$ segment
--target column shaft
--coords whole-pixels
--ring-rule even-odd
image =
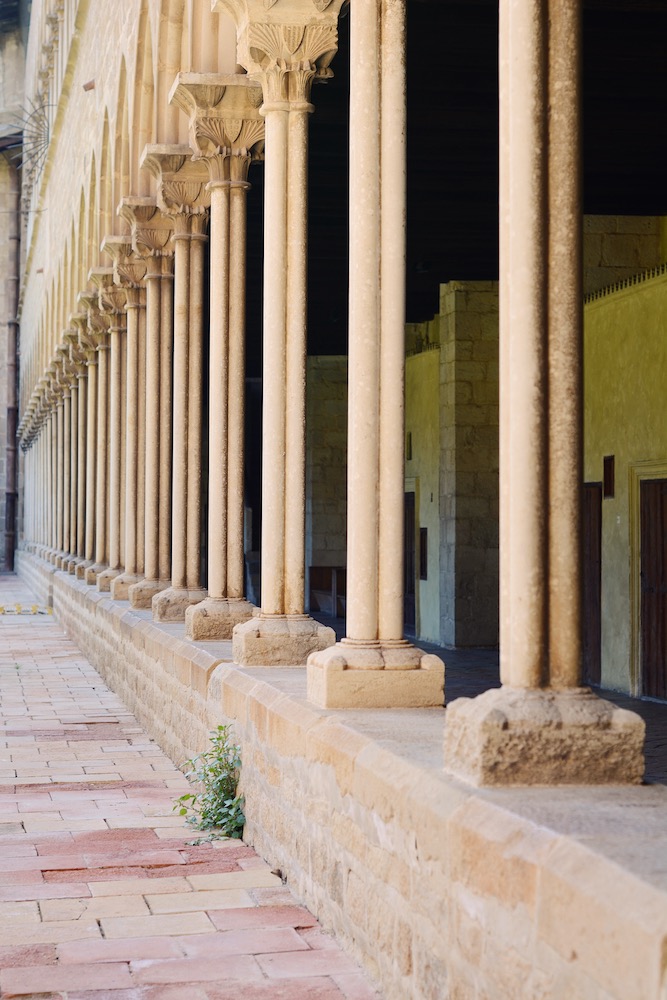
[[[244,457],[245,379],[245,315],[246,273],[246,185],[232,183],[230,195],[230,254],[229,277],[230,286],[229,303],[228,422],[227,539],[227,596],[236,599],[243,598],[245,591],[244,567]]]
[[[174,297],[172,263],[172,257],[164,255],[162,259],[160,344],[160,432],[159,453],[160,457],[159,486],[159,580],[169,581],[171,573],[172,451],[172,407],[173,393],[172,364],[174,337]]]
[[[55,458],[56,480],[56,518],[55,549],[60,553],[63,549],[64,526],[64,400],[61,396],[58,401],[56,413]]]
[[[62,473],[63,484],[62,491],[62,544],[61,549],[63,553],[68,553],[70,544],[70,511],[71,467],[71,390],[68,385],[63,400],[63,437],[61,449]]]
[[[205,234],[206,216],[197,215],[192,218],[190,248],[190,282],[188,342],[189,355],[188,368],[187,468],[187,534],[186,581],[188,590],[197,590],[201,585],[201,487],[203,375],[203,335]]]
[[[78,409],[77,432],[77,497],[76,502],[77,516],[76,520],[77,528],[76,553],[80,560],[86,559],[86,546],[85,542],[86,524],[86,492],[87,484],[86,439],[91,430],[86,424],[87,408],[87,394],[88,388],[85,369],[78,375]]]
[[[97,356],[93,355],[88,361],[87,369],[88,377],[86,425],[87,429],[86,442],[86,464],[85,561],[93,563],[95,557],[96,515],[97,510],[96,497],[97,467],[97,441],[98,373]]]
[[[139,289],[138,375],[137,424],[137,480],[136,503],[136,571],[139,576],[143,576],[145,571],[145,471],[146,447],[146,394],[145,390],[146,374],[146,316],[144,294],[143,289]]]
[[[378,288],[380,236],[380,157],[378,127],[380,113],[378,4],[373,2],[351,6],[350,133],[350,250],[348,452],[347,636],[353,640],[370,641],[378,639],[378,608],[379,420],[379,307]]]
[[[95,565],[101,568],[106,563],[107,555],[107,490],[108,420],[107,413],[108,391],[108,366],[109,349],[105,343],[98,350],[97,413],[96,489],[95,487],[96,507]]]
[[[177,221],[174,237],[175,248],[174,263],[174,335],[173,358],[173,447],[172,538],[171,584],[174,589],[187,589],[187,515],[188,497],[187,493],[188,449],[188,394],[189,347],[188,338],[189,316],[190,256],[189,241],[189,216],[180,216]]]
[[[125,574],[135,575],[137,570],[138,458],[138,424],[139,408],[138,404],[139,382],[139,311],[138,292],[133,290],[133,302],[128,301],[127,312],[126,354],[126,382],[127,396],[125,418],[125,437],[126,445],[125,468]]]
[[[285,326],[286,310],[285,240],[287,224],[287,164],[288,110],[268,110],[265,117],[267,154],[265,166],[264,289],[263,324],[264,335],[263,386],[262,476],[262,526],[261,531],[262,561],[261,600],[262,614],[284,614],[285,531],[285,464],[286,442],[285,412],[286,390]]]
[[[210,262],[211,282],[210,286],[209,423],[208,576],[208,597],[219,599],[227,596],[227,554],[228,532],[227,501],[229,372],[228,367],[229,321],[230,190],[228,181],[211,185],[211,243]]]
[[[146,388],[145,399],[146,421],[145,510],[145,574],[148,581],[157,581],[159,574],[159,488],[160,462],[160,346],[161,296],[161,257],[151,257],[148,261],[148,272],[145,279],[146,285]]]
[[[121,336],[122,330],[119,324],[119,316],[115,314],[110,332],[109,432],[109,570],[118,571],[121,565],[121,471],[122,449],[122,354]]]
[[[68,552],[74,557],[77,551],[77,511],[78,489],[78,422],[79,406],[78,401],[79,395],[78,382],[72,385],[70,409],[70,476],[69,499],[70,512],[69,517],[69,541]]]

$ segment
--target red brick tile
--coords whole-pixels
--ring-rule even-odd
[[[317,926],[299,929],[299,935],[308,946],[313,949],[338,949],[339,946],[334,938],[330,935],[325,933],[322,929]]]
[[[0,946],[0,969],[35,965],[42,966],[51,965],[56,962],[56,947],[51,944],[42,944],[40,945]]]
[[[41,882],[32,884],[0,887],[0,900],[7,901],[65,898],[74,898],[87,897],[91,895],[90,891],[85,883],[79,882],[73,882],[61,884]]]
[[[180,959],[167,961],[145,962],[131,962],[131,968],[134,979],[138,984],[156,984],[160,983],[171,984],[189,982],[220,982],[226,980],[239,980],[243,982],[245,996],[245,984],[253,980],[263,980],[262,973],[254,958],[246,955],[234,955],[212,960],[196,959]]]
[[[257,956],[257,960],[264,972],[271,978],[295,978],[301,976],[328,976],[332,975],[358,972],[358,966],[346,955],[340,950],[322,950],[301,951]]]
[[[117,989],[131,987],[132,983],[127,964],[110,964],[71,966],[36,966],[28,968],[15,968],[0,972],[0,986],[5,996],[18,995],[58,990],[90,989]]]
[[[76,964],[110,962],[128,962],[134,960],[146,960],[182,958],[185,953],[177,941],[166,937],[137,937],[139,938],[110,940],[106,939],[74,941],[61,944],[57,949],[58,958],[61,964]]]
[[[180,941],[188,957],[199,957],[203,958],[233,954],[253,955],[307,949],[308,945],[301,939],[298,933],[289,927],[284,928],[255,928],[243,930],[233,930],[222,932],[214,936],[204,935],[182,937]]]
[[[298,928],[315,926],[317,922],[313,915],[306,909],[297,905],[274,906],[243,908],[226,911],[212,911],[209,915],[212,922],[218,929],[224,931],[257,928],[286,927]]]

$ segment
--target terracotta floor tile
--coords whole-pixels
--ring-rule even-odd
[[[355,962],[340,950],[321,949],[265,955],[258,955],[257,960],[265,974],[271,978],[285,978],[303,976],[331,975],[357,972],[358,968]]]
[[[135,937],[115,940],[103,939],[63,943],[57,947],[57,956],[61,964],[76,964],[141,960],[179,958],[184,956],[184,951],[177,939],[166,937]]]
[[[253,957],[246,955],[231,955],[211,960],[201,959],[179,959],[150,962],[132,962],[130,966],[134,980],[139,984],[154,984],[163,983],[172,984],[184,982],[223,982],[227,980],[237,980],[243,982],[244,994],[246,983],[263,979],[262,971]]]
[[[5,996],[17,996],[54,990],[127,988],[133,985],[127,964],[108,964],[76,966],[35,966],[27,968],[14,968],[0,973],[0,988]]]

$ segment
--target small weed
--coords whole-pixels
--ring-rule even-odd
[[[243,796],[236,795],[241,765],[240,746],[231,743],[231,725],[220,725],[211,734],[210,748],[186,762],[186,777],[199,785],[200,790],[180,796],[174,801],[174,809],[180,816],[187,816],[186,822],[199,830],[212,831],[206,841],[223,837],[241,838],[245,821]]]

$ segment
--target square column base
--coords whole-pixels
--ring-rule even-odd
[[[85,579],[85,583],[91,586],[96,586],[98,576],[108,568],[103,564],[94,563],[86,568],[84,579]]]
[[[258,613],[258,609],[243,599],[219,598],[208,597],[198,605],[187,607],[185,614],[185,634],[188,639],[197,641],[230,639],[235,626],[249,620],[254,615]]]
[[[306,615],[285,615],[265,616],[261,614],[234,628],[232,638],[232,654],[235,663],[244,666],[301,666],[305,664],[309,655],[315,651],[326,649],[335,642],[335,632]]]
[[[85,576],[87,571],[93,564],[90,560],[83,560],[77,564],[74,572],[76,579],[81,580],[85,580]]]
[[[307,672],[307,696],[309,701],[320,708],[353,708],[442,707],[444,702],[445,665],[439,657],[426,653],[406,641],[358,643],[345,638],[327,651],[309,656]]]
[[[138,609],[150,609],[152,606],[152,601],[153,597],[169,588],[169,581],[150,580],[145,579],[131,585],[128,590],[128,598],[132,607]]]
[[[111,584],[110,591],[112,599],[117,600],[129,600],[128,592],[131,586],[138,583],[141,578],[135,574],[122,573],[113,580]]]
[[[645,725],[639,716],[601,699],[585,687],[562,691],[504,688],[486,691],[475,699],[461,698],[448,705],[444,741],[445,770],[474,786],[635,784],[641,782],[644,771],[643,745]]]
[[[183,589],[170,587],[154,595],[151,603],[153,620],[164,622],[184,622],[186,609],[190,606],[201,602],[208,595],[204,589],[197,588],[193,589]]]
[[[112,581],[122,574],[120,569],[114,569],[108,568],[97,575],[97,589],[101,592],[109,592],[110,594]]]

